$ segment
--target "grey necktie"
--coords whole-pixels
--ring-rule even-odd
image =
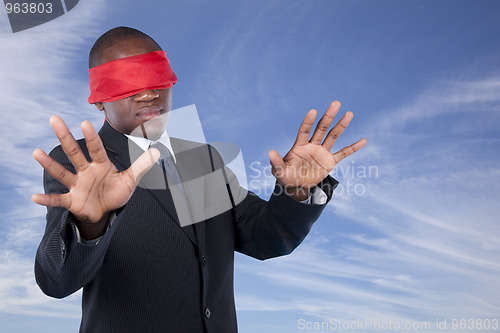
[[[182,186],[182,183],[172,156],[170,152],[166,146],[155,141],[154,143],[150,144],[150,148],[157,148],[160,152],[160,157],[159,162],[161,163],[167,185],[170,190],[173,199],[180,225],[185,226],[192,224],[192,220],[189,211],[189,204],[184,190]]]

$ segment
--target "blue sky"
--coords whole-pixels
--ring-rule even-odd
[[[33,274],[34,253],[43,234],[45,209],[30,202],[31,193],[42,192],[41,169],[30,155],[34,148],[49,150],[58,143],[47,122],[51,114],[58,114],[80,138],[79,122],[86,119],[100,127],[104,116],[86,102],[88,95],[87,54],[98,35],[115,26],[128,25],[144,31],[156,39],[166,51],[179,80],[173,91],[174,109],[195,103],[207,141],[228,141],[240,144],[247,169],[247,178],[254,190],[264,196],[273,180],[269,177],[267,152],[272,149],[284,154],[291,146],[302,118],[311,107],[322,112],[335,98],[342,102],[341,111],[352,110],[356,117],[337,145],[337,149],[365,136],[369,144],[358,153],[341,163],[333,174],[342,184],[304,243],[292,255],[263,262],[236,255],[235,283],[240,332],[303,332],[299,324],[329,321],[432,322],[432,332],[452,331],[452,319],[500,318],[500,229],[499,220],[500,174],[498,150],[500,115],[500,4],[497,0],[343,1],[330,0],[246,1],[108,1],[86,0],[62,17],[38,27],[15,34],[11,33],[5,12],[0,12],[0,101],[2,109],[0,163],[0,332],[77,332],[80,313],[80,294],[59,301],[44,296],[35,284]],[[436,320],[447,320],[447,329],[436,330]]]

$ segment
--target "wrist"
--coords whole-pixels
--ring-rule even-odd
[[[80,220],[76,215],[75,218],[77,219],[76,226],[78,227],[81,237],[86,240],[90,240],[95,239],[103,235],[107,225],[110,214],[111,213],[107,212],[96,222],[87,222]]]
[[[300,187],[300,186],[295,187],[291,187],[289,186],[284,189],[286,194],[294,199],[298,201],[303,201],[309,198],[311,191],[309,188]]]

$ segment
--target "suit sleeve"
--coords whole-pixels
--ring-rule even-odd
[[[286,194],[283,188],[277,183],[273,193],[268,201],[263,200],[250,191],[246,198],[235,207],[236,224],[235,229],[235,249],[240,252],[261,260],[289,254],[305,239],[313,224],[318,218],[330,199],[338,182],[328,175],[319,185],[328,196],[327,202],[321,205],[300,203]]]
[[[49,296],[59,298],[65,297],[80,289],[92,280],[101,266],[112,236],[119,222],[119,217],[106,232],[97,245],[84,245],[77,240],[76,219],[69,210],[59,207],[48,207],[46,216],[47,222],[45,232],[36,254],[34,270],[36,281],[43,292]],[[55,193],[60,194],[69,192],[67,188],[44,171],[44,185],[45,193]],[[59,145],[49,155],[73,173],[75,169]],[[81,149],[86,152],[86,149]]]
[[[235,175],[228,168],[224,167],[226,177],[230,190],[231,200],[236,203],[234,207],[235,231],[235,249],[239,252],[261,260],[284,255],[291,253],[304,239],[319,216],[330,200],[338,183],[335,179],[329,176],[317,185],[322,189],[327,196],[325,204],[304,204],[287,195],[281,186],[277,183],[269,201],[265,201],[252,192],[244,190],[240,187]],[[223,163],[220,155],[216,155],[219,159],[219,163]]]

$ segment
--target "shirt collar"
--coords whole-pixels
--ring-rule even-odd
[[[154,141],[148,139],[143,137],[139,137],[125,134],[125,136],[139,146],[142,150],[146,151],[150,146],[151,144],[156,142],[159,143],[163,144],[170,152],[174,160],[175,163],[176,161],[175,155],[174,153],[169,136],[166,130],[165,130],[158,140]]]

